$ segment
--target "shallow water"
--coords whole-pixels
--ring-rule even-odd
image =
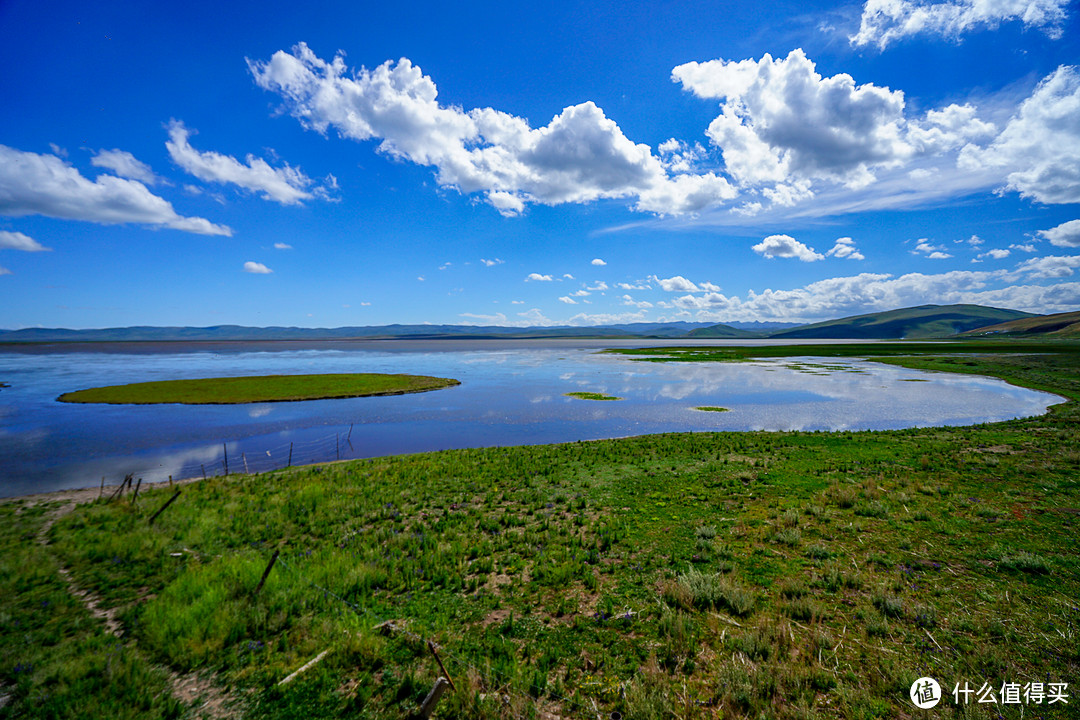
[[[287,464],[291,445],[292,464],[453,448],[564,442],[673,431],[889,429],[981,423],[1041,414],[1060,397],[1010,386],[995,379],[913,371],[865,361],[799,358],[743,363],[649,363],[595,352],[602,347],[689,344],[685,342],[540,341],[419,341],[257,345],[108,347],[106,353],[66,347],[58,351],[0,352],[0,381],[12,386],[0,390],[0,497],[116,482],[129,472],[148,481],[222,474],[226,458],[231,472],[265,470]],[[156,405],[152,406],[74,405],[55,401],[62,392],[106,385],[177,378],[326,372],[388,372],[443,376],[461,380],[461,386],[414,395],[225,406]],[[601,392],[626,399],[601,402],[564,397],[574,391]],[[700,412],[696,406],[723,406],[730,412]]]

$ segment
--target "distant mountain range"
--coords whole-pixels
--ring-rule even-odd
[[[1019,311],[974,305],[926,305],[850,317],[812,324],[734,322],[727,324],[677,322],[616,324],[596,327],[557,326],[553,327],[526,327],[439,325],[393,325],[325,328],[218,326],[206,327],[165,327],[143,326],[80,330],[57,328],[30,328],[0,332],[0,343],[71,342],[282,341],[369,339],[566,338],[689,339],[927,339],[977,335],[1031,335],[1052,333],[1056,336],[1080,336],[1080,312],[1041,316]]]

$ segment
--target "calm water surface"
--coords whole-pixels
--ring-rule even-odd
[[[803,358],[747,363],[647,363],[595,352],[603,347],[662,346],[663,341],[369,341],[328,343],[115,346],[92,352],[74,348],[0,353],[0,381],[12,386],[0,390],[0,497],[115,482],[128,473],[150,480],[222,474],[227,453],[230,472],[284,467],[292,450],[292,464],[452,448],[576,441],[672,431],[889,429],[988,422],[1041,414],[1061,397],[1013,387],[995,379],[918,372],[864,361]],[[221,376],[382,371],[458,378],[460,386],[427,393],[399,396],[224,406],[157,405],[153,406],[75,405],[55,401],[61,393],[89,387],[156,380]],[[574,391],[600,392],[626,398],[617,402],[584,401],[563,396]],[[703,405],[727,407],[730,412],[712,413],[692,409]]]

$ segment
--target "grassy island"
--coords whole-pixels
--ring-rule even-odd
[[[570,392],[563,395],[578,399],[600,401],[611,401],[622,400],[623,398],[607,395],[602,393],[590,392]]]
[[[458,380],[424,376],[367,373],[353,374],[278,375],[196,379],[147,382],[97,388],[65,393],[57,400],[72,403],[141,404],[234,404],[345,398],[403,394],[430,391],[460,384]]]
[[[693,409],[700,411],[709,412],[729,412],[729,408],[722,407],[718,406],[698,406]]]
[[[76,507],[16,500],[0,505],[0,686],[13,717],[201,718],[207,700],[226,717],[399,719],[412,713],[444,671],[455,683],[436,707],[437,717],[472,718],[772,718],[779,720],[928,717],[908,700],[913,680],[930,675],[943,686],[941,717],[1021,717],[1014,706],[953,703],[953,684],[1068,683],[1069,703],[1026,708],[1032,717],[1074,717],[1080,662],[1080,554],[1080,356],[1075,352],[890,358],[905,367],[990,375],[1068,398],[1043,416],[992,424],[870,432],[696,432],[544,446],[471,449],[354,461],[194,482],[151,524],[147,521],[175,492],[160,487]]]

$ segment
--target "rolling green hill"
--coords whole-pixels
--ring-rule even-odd
[[[1024,318],[979,328],[963,333],[964,336],[1004,335],[1009,336],[1052,335],[1056,337],[1080,337],[1080,311],[1070,312]]]
[[[720,338],[740,339],[749,338],[760,338],[768,336],[764,333],[745,330],[722,324],[693,330],[685,335],[689,338],[705,339]]]
[[[1031,313],[976,305],[926,305],[844,318],[771,333],[768,337],[782,339],[920,339],[943,338],[990,325],[1025,318],[1035,317]]]

